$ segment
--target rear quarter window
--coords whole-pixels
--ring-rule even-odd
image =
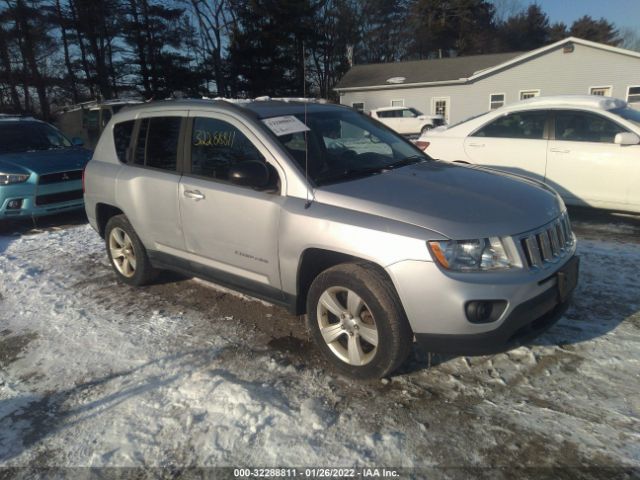
[[[177,171],[177,157],[179,140],[182,121],[182,117],[153,117],[151,118],[143,119],[140,124],[134,155],[134,163],[136,164],[168,171]]]
[[[114,125],[113,131],[114,143],[117,157],[120,162],[125,163],[127,162],[127,149],[129,148],[133,132],[135,121],[131,120],[132,121],[121,122]]]

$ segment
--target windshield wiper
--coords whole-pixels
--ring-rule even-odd
[[[420,155],[412,155],[401,160],[397,161],[385,166],[383,170],[400,168],[406,166],[422,162],[427,160],[426,158]]]
[[[347,169],[336,173],[332,173],[324,176],[321,176],[315,179],[319,185],[334,182],[339,182],[346,181],[362,177],[382,173],[387,167],[373,167],[375,168],[351,169]]]

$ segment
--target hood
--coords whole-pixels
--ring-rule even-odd
[[[13,170],[7,173],[21,173],[25,171],[33,172],[39,175],[63,171],[83,169],[91,157],[92,152],[88,150],[80,148],[66,148],[62,149],[58,149],[16,153],[0,155],[0,169]]]
[[[360,179],[322,187],[316,190],[316,201],[384,217],[411,224],[437,232],[449,238],[460,240],[493,236],[508,236],[528,231],[543,225],[554,219],[564,210],[564,206],[554,190],[538,182],[504,173],[491,171],[476,167],[463,166],[439,161],[428,161]]]

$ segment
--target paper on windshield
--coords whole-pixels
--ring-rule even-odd
[[[311,130],[306,125],[294,116],[290,115],[288,116],[284,116],[274,117],[262,120],[265,125],[276,135],[279,136],[302,132]]]

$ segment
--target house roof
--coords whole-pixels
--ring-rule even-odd
[[[419,83],[429,83],[465,79],[477,72],[500,64],[523,54],[520,52],[481,55],[401,62],[376,64],[354,65],[340,81],[336,89],[371,86],[376,85],[401,85]]]
[[[619,54],[640,58],[640,52],[633,51],[585,40],[575,37],[568,37],[552,44],[527,52],[516,52],[496,54],[467,56],[450,58],[379,64],[359,65],[353,66],[335,87],[336,91],[379,89],[425,86],[449,83],[463,83],[483,77],[497,71],[525,61],[572,43],[599,49]]]

